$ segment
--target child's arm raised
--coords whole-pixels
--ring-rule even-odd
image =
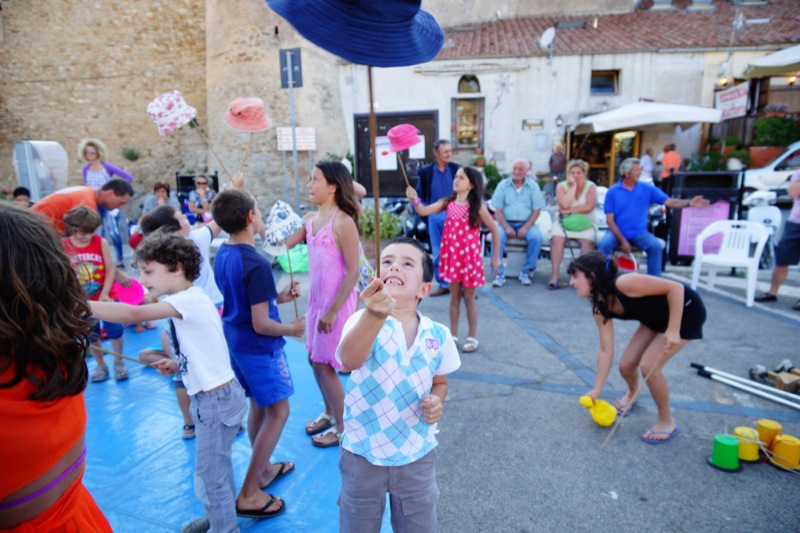
[[[377,278],[373,278],[369,285],[361,292],[360,297],[366,308],[356,323],[343,337],[337,350],[345,370],[352,371],[362,366],[371,352],[375,341],[388,316],[394,311],[395,301],[384,288],[382,281]]]
[[[302,336],[305,331],[305,314],[301,315],[290,323],[286,324],[271,319],[269,315],[269,302],[265,301],[251,306],[251,314],[253,327],[257,334],[276,337],[283,336],[293,336],[298,337]]]
[[[427,205],[422,204],[418,197],[416,190],[411,187],[407,187],[406,192],[406,196],[407,196],[418,215],[423,216],[427,216],[441,212],[445,210],[445,201],[442,199],[432,204],[425,206]]]
[[[488,210],[485,205],[482,205],[479,213],[480,217],[483,222],[491,232],[493,245],[492,248],[493,253],[492,258],[492,267],[494,275],[497,275],[501,261],[499,253],[500,253],[500,246],[493,243],[500,243],[500,233],[496,223],[492,218]]]
[[[340,212],[336,215],[333,225],[334,236],[340,248],[345,260],[347,270],[344,278],[340,284],[336,295],[330,306],[319,319],[317,325],[317,330],[323,333],[331,333],[338,314],[344,304],[350,296],[357,281],[359,273],[359,236],[357,227],[353,219],[345,213]]]
[[[121,323],[131,323],[177,317],[177,318],[183,318],[172,305],[167,302],[161,302],[150,304],[134,306],[115,302],[104,302],[90,301],[89,303],[94,317],[112,322]]]
[[[109,296],[113,285],[116,272],[116,267],[111,254],[110,247],[106,239],[101,238],[101,246],[104,268],[106,272],[104,284],[98,297],[99,301],[108,302],[113,301]]]

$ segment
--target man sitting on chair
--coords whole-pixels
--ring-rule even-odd
[[[628,158],[621,163],[620,168],[624,178],[608,189],[603,209],[606,214],[608,229],[597,247],[606,257],[610,257],[618,246],[625,253],[630,254],[632,245],[646,252],[647,256],[647,274],[660,277],[662,270],[662,242],[649,232],[647,227],[649,206],[654,203],[663,205],[672,209],[679,209],[687,207],[706,208],[710,203],[701,196],[696,196],[690,200],[670,198],[662,191],[653,185],[638,182],[642,171],[639,158]]]
[[[546,205],[538,184],[534,180],[526,179],[529,163],[523,160],[516,160],[512,167],[512,177],[504,179],[497,185],[491,201],[495,211],[496,221],[500,228],[500,255],[502,259],[508,238],[516,238],[527,241],[527,253],[526,260],[519,278],[522,285],[531,285],[531,279],[535,270],[543,239],[542,233],[535,224],[541,210]],[[492,285],[500,288],[505,282],[504,267],[502,263]]]

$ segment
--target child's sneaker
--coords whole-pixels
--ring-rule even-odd
[[[502,275],[497,275],[494,279],[492,283],[493,287],[502,287],[505,283],[505,277]]]
[[[531,280],[530,275],[527,271],[523,271],[519,276],[519,280],[522,286],[528,286],[532,284]]]

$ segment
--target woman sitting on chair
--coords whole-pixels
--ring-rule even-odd
[[[597,202],[597,189],[595,184],[587,179],[588,173],[588,164],[581,160],[571,160],[568,165],[568,172],[566,180],[557,186],[556,195],[559,211],[559,218],[553,221],[551,232],[551,250],[552,274],[548,284],[548,289],[555,290],[563,287],[559,282],[559,269],[563,258],[565,245],[568,239],[576,239],[580,246],[581,256],[595,249],[596,229],[594,222],[594,212]]]

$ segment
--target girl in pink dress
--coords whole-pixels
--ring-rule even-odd
[[[492,234],[493,242],[499,242],[500,235],[496,225],[486,207],[482,205],[483,187],[483,176],[475,169],[464,167],[458,170],[453,181],[453,194],[427,206],[422,204],[413,188],[408,187],[406,194],[420,216],[426,216],[446,210],[446,217],[443,230],[439,266],[441,277],[450,284],[450,313],[451,333],[457,342],[461,300],[463,298],[467,313],[469,333],[462,349],[465,353],[477,350],[479,344],[476,335],[478,313],[474,293],[476,288],[485,284],[480,242],[480,225],[481,221],[488,227]],[[493,245],[492,269],[496,275],[500,263],[499,247]]]
[[[312,444],[318,447],[338,446],[343,426],[344,390],[336,370],[341,368],[334,357],[344,324],[357,307],[357,295],[355,286],[359,273],[359,206],[357,202],[350,173],[341,162],[321,161],[314,168],[308,186],[310,202],[318,206],[318,210],[305,216],[306,226],[287,240],[290,246],[305,238],[308,246],[310,287],[306,323],[307,347],[314,374],[323,396],[326,410],[306,425],[306,432],[312,436]]]

